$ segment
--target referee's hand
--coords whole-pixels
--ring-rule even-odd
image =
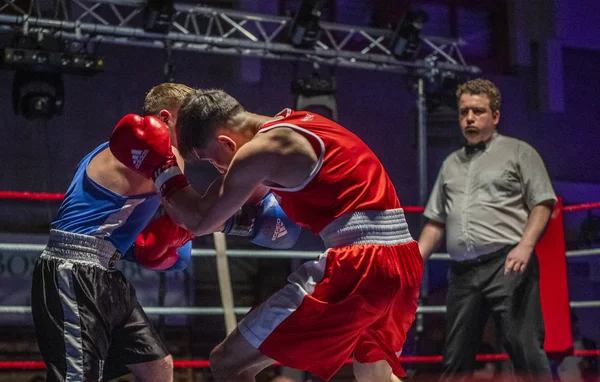
[[[504,271],[505,276],[513,272],[524,273],[525,270],[530,260],[533,249],[524,245],[520,244],[513,248],[510,252],[507,257],[505,264]]]

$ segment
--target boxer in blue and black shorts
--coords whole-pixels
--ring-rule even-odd
[[[137,381],[173,381],[173,359],[138,302],[133,286],[115,266],[119,259],[132,260],[148,268],[158,270],[181,270],[186,268],[191,256],[191,239],[195,236],[177,225],[166,215],[155,218],[162,202],[153,183],[118,162],[105,142],[87,155],[80,163],[56,218],[52,223],[47,246],[36,262],[32,288],[32,310],[39,346],[48,371],[46,381],[101,381],[113,379],[130,372],[135,374]],[[226,233],[248,236],[253,243],[273,248],[285,248],[294,244],[301,229],[289,222],[270,193],[260,203],[243,207],[225,226]],[[177,141],[174,128],[181,101],[192,90],[185,85],[168,83],[156,86],[146,95],[143,118],[151,124],[163,122],[169,127],[173,142]],[[286,223],[287,235],[273,240],[276,220]],[[132,151],[132,156],[141,164],[144,159],[144,152]],[[183,166],[176,149],[173,148],[179,164]]]

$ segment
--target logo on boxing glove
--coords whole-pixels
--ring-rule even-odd
[[[132,149],[131,152],[133,164],[136,169],[139,169],[149,151],[148,149],[142,150],[140,150]]]
[[[274,241],[288,234],[287,230],[285,226],[280,218],[277,218],[276,226],[272,237],[271,240]]]

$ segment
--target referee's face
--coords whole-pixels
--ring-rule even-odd
[[[496,111],[492,112],[490,108],[490,101],[487,95],[481,94],[463,94],[459,100],[459,121],[463,135],[467,140],[469,144],[476,144],[483,141],[488,141],[492,136],[500,119],[500,112]]]

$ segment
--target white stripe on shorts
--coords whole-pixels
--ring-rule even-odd
[[[64,336],[66,355],[66,381],[71,382],[84,382],[84,360],[80,317],[73,282],[73,263],[66,261],[58,265],[57,281],[59,288],[59,299],[60,297],[63,313]]]
[[[306,295],[311,295],[314,291],[316,285],[323,279],[324,275],[327,257],[327,251],[313,261],[306,262],[288,277],[288,282],[285,287],[277,292],[258,307],[250,312],[238,325],[239,331],[252,346],[258,348],[269,335],[288,317],[299,307]]]

